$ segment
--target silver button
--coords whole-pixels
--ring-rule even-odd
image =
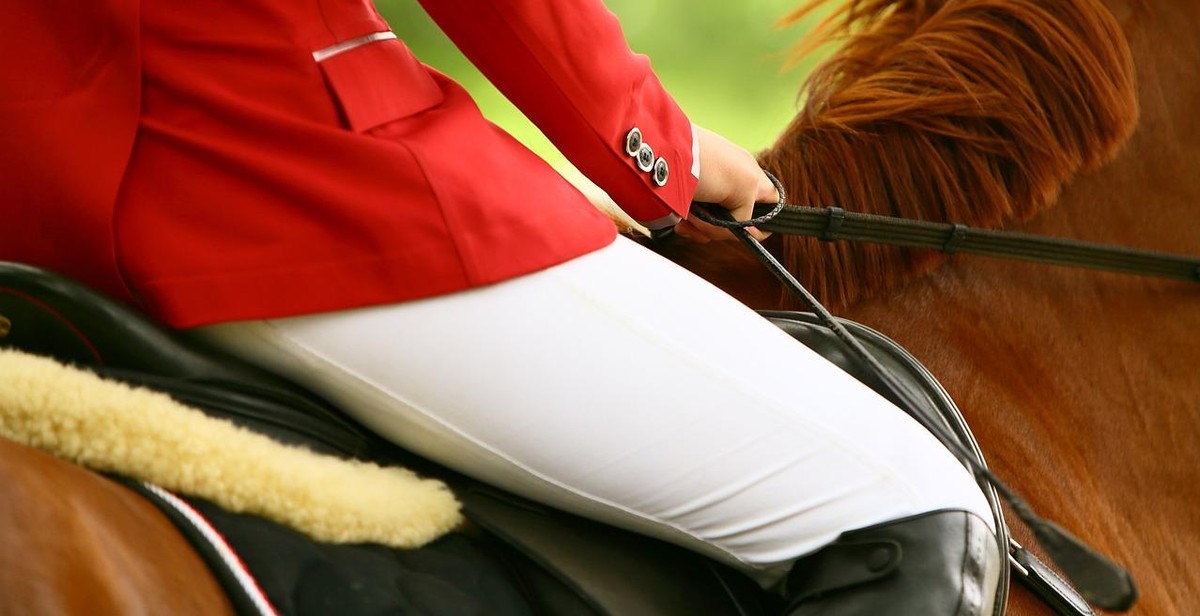
[[[637,155],[637,164],[640,169],[645,172],[650,172],[654,166],[654,154],[652,148],[647,144],[643,142],[641,145]]]
[[[634,157],[638,156],[641,147],[643,143],[643,137],[639,128],[635,127],[627,133],[625,144],[626,151],[630,156]]]
[[[661,187],[666,185],[669,177],[669,167],[667,162],[664,158],[660,157],[654,162],[653,173],[653,179],[656,184]]]

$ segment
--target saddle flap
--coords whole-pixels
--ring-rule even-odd
[[[554,510],[483,487],[472,487],[459,493],[467,517],[503,541],[579,598],[579,607],[566,612],[555,611],[550,613],[580,613],[580,607],[597,614],[653,614],[657,616],[690,616],[696,614],[734,614],[745,615],[777,613],[779,606],[765,604],[773,600],[747,577],[676,546]],[[564,594],[552,584],[537,590],[538,594]]]

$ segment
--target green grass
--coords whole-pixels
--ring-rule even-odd
[[[693,0],[611,0],[606,4],[619,16],[632,49],[649,56],[658,75],[694,123],[705,126],[754,151],[769,146],[797,110],[797,92],[809,66],[781,70],[790,48],[804,34],[804,25],[781,30],[774,25],[780,17],[796,6],[800,0],[763,0],[698,3]],[[377,0],[377,5],[397,33],[423,61],[456,78],[473,94],[486,115],[559,169],[568,167],[555,148],[464,59],[413,0]]]

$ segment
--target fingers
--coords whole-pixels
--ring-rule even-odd
[[[781,197],[775,185],[765,173],[761,173],[761,177],[758,182],[757,193],[755,199],[757,203],[778,203]]]
[[[756,199],[756,200],[738,207],[730,210],[735,220],[742,221],[748,220],[754,216],[754,207],[756,202],[771,202],[763,199]],[[760,241],[764,240],[771,234],[761,231],[753,226],[745,228],[750,232],[751,236]],[[729,239],[733,238],[732,234],[727,234],[725,239]],[[772,194],[777,194],[772,184],[771,189]],[[768,178],[768,184],[771,184]]]
[[[728,229],[707,223],[693,216],[676,224],[675,231],[681,236],[699,243],[707,243],[711,241],[724,241],[735,239],[734,234]],[[753,218],[755,202],[768,203],[778,202],[778,193],[773,183],[760,170],[765,186],[760,184],[756,189],[758,197],[752,200],[733,207],[725,203],[734,220],[743,221]],[[764,232],[754,227],[745,228],[756,240],[763,241],[770,236],[770,232]]]
[[[675,228],[676,233],[685,238],[701,243],[707,243],[711,241],[725,241],[735,239],[734,234],[729,229],[710,224],[693,216],[678,223]],[[771,203],[770,197],[774,194],[774,201],[778,202],[778,194],[773,184],[764,175],[763,177],[767,184],[766,188],[758,187],[759,193],[763,198],[741,204],[735,207],[730,207],[730,213],[735,220],[744,221],[753,217],[755,201]],[[753,227],[747,227],[746,229],[756,240],[763,241],[771,234]]]
[[[766,174],[762,171],[758,187],[758,191],[755,200],[758,203],[777,203],[781,200],[782,196],[776,186]],[[764,241],[770,236],[769,232],[761,231],[754,227],[750,227],[751,234],[759,241]],[[753,206],[751,206],[751,212],[750,216],[753,216]]]
[[[763,241],[770,237],[771,233],[762,231],[755,227],[747,227],[746,229],[750,234],[753,238],[759,241]]]
[[[696,218],[690,218],[677,224],[674,231],[680,236],[699,243],[704,244],[714,241],[724,241],[736,239],[731,230],[709,224]],[[762,241],[770,237],[770,233],[762,231],[754,227],[747,227],[746,229],[755,240]]]

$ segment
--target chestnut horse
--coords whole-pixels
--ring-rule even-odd
[[[1011,0],[853,0],[828,20],[825,35],[850,33],[844,47],[808,80],[806,108],[759,160],[782,179],[793,203],[1065,237],[1194,255],[1200,254],[1200,85],[1200,4],[1190,0]],[[1200,588],[1200,285],[972,256],[775,236],[767,244],[835,314],[866,324],[896,339],[936,374],[966,414],[992,467],[1040,511],[1131,570],[1143,594],[1133,613],[1165,615],[1195,614]],[[790,307],[773,278],[736,245],[701,247],[673,240],[659,250],[757,308]],[[1027,593],[1014,592],[1012,613],[1043,613]]]
[[[1200,252],[1195,205],[1200,198],[1200,84],[1185,70],[1200,57],[1200,5],[1191,0],[1160,0],[1152,7],[1130,0],[974,0],[851,0],[826,32],[846,27],[855,33],[846,46],[810,83],[807,107],[761,161],[783,179],[796,202],[1030,231],[1186,253]],[[1192,337],[1200,328],[1200,290],[1192,285],[998,260],[816,242],[775,236],[772,246],[839,315],[865,323],[900,341],[937,374],[967,414],[993,467],[1041,511],[1132,570],[1144,593],[1135,613],[1181,615],[1200,592],[1200,435],[1200,348]],[[225,613],[231,608],[181,535],[151,506],[120,486],[0,438],[0,527],[6,528],[0,547],[0,613]],[[778,306],[779,287],[734,245],[698,247],[679,243],[663,249],[758,309]],[[1014,592],[1011,614],[1049,613],[1026,594]]]
[[[148,501],[123,486],[37,450],[0,438],[0,537],[0,614],[233,614],[232,607],[204,561],[166,517]]]

